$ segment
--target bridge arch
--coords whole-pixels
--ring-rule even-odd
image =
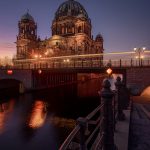
[[[141,92],[141,96],[143,96],[150,97],[150,85],[148,86]]]
[[[0,82],[0,95],[3,91],[4,93],[8,92],[21,93],[21,94],[25,92],[25,87],[23,82],[15,79],[11,79],[7,78],[9,79],[1,79]]]

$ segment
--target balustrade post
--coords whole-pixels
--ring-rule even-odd
[[[131,57],[131,68],[133,65],[133,61]]]
[[[55,63],[53,60],[52,64],[52,68],[56,67],[55,66],[54,62]]]
[[[104,138],[103,143],[103,150],[115,150],[117,149],[114,143],[114,117],[112,101],[114,94],[110,88],[111,86],[110,82],[108,80],[104,80],[103,83],[103,88],[101,92],[101,103],[104,103],[103,112],[102,110],[102,115],[104,119],[103,126],[103,134]]]
[[[83,67],[83,58],[82,60],[82,69]]]
[[[76,67],[75,64],[75,60],[73,61],[74,69]]]
[[[117,116],[118,120],[122,121],[125,120],[125,114],[123,112],[123,105],[121,99],[121,89],[123,85],[121,81],[121,78],[118,76],[116,80],[117,80],[115,83],[116,88],[117,92],[117,96],[118,110]]]
[[[60,61],[59,64],[59,68],[63,67],[62,66]]]
[[[38,64],[40,65],[39,67],[41,70],[42,66],[41,68],[41,63]]]
[[[80,127],[80,150],[87,150],[86,143],[85,134],[87,127],[87,119],[80,117],[77,119],[77,123]]]
[[[120,58],[120,69],[122,66],[122,60]]]
[[[90,66],[93,67],[93,62],[91,57],[90,62]]]
[[[112,66],[112,62],[111,59],[109,60],[110,68]]]
[[[46,63],[46,70],[48,67],[48,63]]]
[[[143,59],[141,57],[141,68],[143,65]]]

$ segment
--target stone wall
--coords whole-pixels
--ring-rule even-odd
[[[126,71],[126,79],[127,87],[129,87],[134,94],[140,94],[146,87],[150,86],[150,68],[142,67],[144,68],[128,68]]]

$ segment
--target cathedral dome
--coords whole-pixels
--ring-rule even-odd
[[[28,12],[21,17],[21,21],[26,20],[33,21],[34,23],[34,19]]]
[[[96,42],[103,41],[103,38],[101,34],[98,34],[95,39]]]
[[[78,2],[74,0],[67,0],[67,1],[61,4],[57,10],[55,14],[55,19],[59,19],[60,17],[71,16],[77,17],[81,16],[83,19],[83,17],[87,19],[88,20],[89,18],[87,13],[83,6]]]

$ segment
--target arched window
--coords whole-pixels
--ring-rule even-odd
[[[72,33],[72,29],[70,25],[68,25],[68,33]]]
[[[82,29],[80,25],[78,28],[78,33],[81,33],[82,31]]]

